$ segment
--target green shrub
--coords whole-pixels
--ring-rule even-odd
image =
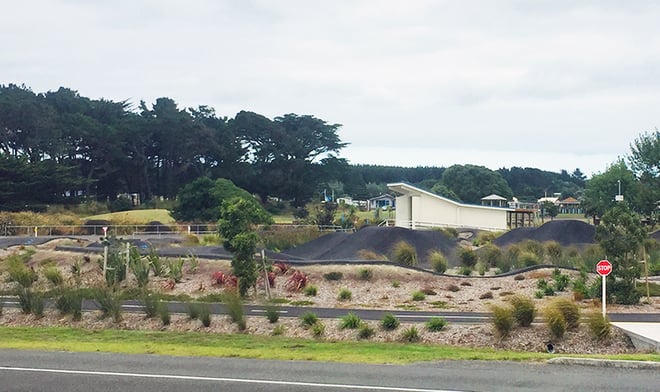
[[[142,300],[144,307],[145,317],[149,319],[156,317],[158,313],[158,301],[159,303],[158,295],[147,292],[142,295]]]
[[[325,325],[322,321],[318,321],[311,325],[311,329],[313,336],[317,337],[321,337],[324,334],[325,330]]]
[[[548,286],[548,282],[544,279],[538,279],[536,285],[537,289],[541,290],[545,290]]]
[[[560,310],[556,307],[550,306],[544,311],[545,322],[554,338],[558,339],[562,338],[566,330],[566,321]]]
[[[7,257],[7,271],[9,275],[9,280],[18,283],[21,287],[30,288],[34,282],[38,281],[38,274],[33,269],[29,268],[24,264],[29,258],[29,257],[33,252],[22,254],[14,254]]]
[[[193,320],[199,319],[199,317],[202,311],[202,305],[196,302],[192,302],[187,304],[188,314],[190,319]]]
[[[462,266],[472,268],[476,265],[477,259],[477,255],[471,248],[465,247],[460,247],[457,253],[459,260]]]
[[[357,335],[359,339],[368,339],[372,337],[375,333],[375,330],[369,324],[365,323],[361,323],[358,329],[358,331]]]
[[[299,316],[299,318],[303,327],[308,328],[312,326],[318,322],[319,320],[317,315],[313,312],[306,312]]]
[[[404,342],[414,343],[419,341],[421,338],[418,330],[415,326],[411,326],[411,327],[403,331],[402,335],[401,336],[401,340]]]
[[[395,280],[391,282],[391,286],[394,288],[396,288],[400,287],[400,281],[396,280]]]
[[[279,309],[276,307],[271,305],[266,307],[266,317],[271,324],[276,323],[279,319],[280,314],[279,313]]]
[[[539,264],[540,260],[538,256],[534,253],[528,251],[524,251],[519,254],[518,258],[518,262],[521,267],[529,267],[534,266]]]
[[[211,323],[211,319],[210,308],[208,304],[199,304],[200,307],[199,312],[199,320],[201,321],[203,326],[208,328],[209,327]]]
[[[167,271],[166,265],[163,259],[162,260],[154,247],[150,247],[148,252],[146,258],[153,272],[154,276],[161,277],[165,275]]]
[[[116,292],[109,288],[97,288],[94,293],[94,298],[102,313],[101,317],[104,318],[111,317],[114,322],[117,323],[121,321],[121,300],[118,292]]]
[[[400,324],[399,320],[392,314],[388,313],[383,316],[383,318],[381,321],[381,327],[386,330],[393,330],[397,328]]]
[[[543,244],[535,240],[528,239],[523,241],[520,243],[521,249],[525,252],[529,252],[535,255],[537,260],[543,260],[545,251]]]
[[[446,258],[442,252],[434,249],[429,251],[427,258],[433,270],[438,273],[445,273],[448,267],[448,262]]]
[[[561,261],[563,254],[563,248],[558,242],[554,241],[549,241],[545,243],[545,252],[548,257],[553,264],[557,264]]]
[[[492,317],[491,321],[493,325],[498,336],[501,338],[508,336],[510,332],[513,328],[514,322],[513,308],[509,306],[504,306],[492,305],[491,307]]]
[[[341,318],[340,326],[339,324],[340,329],[355,329],[359,327],[362,322],[359,316],[352,312],[349,312],[349,313],[342,317]]]
[[[16,290],[16,294],[18,298],[21,311],[25,314],[30,314],[32,311],[32,304],[33,292],[29,287],[25,287],[21,286]]]
[[[476,269],[478,273],[480,276],[484,276],[488,269],[488,265],[482,262],[478,262],[476,266]]]
[[[287,328],[283,325],[278,325],[274,327],[272,332],[271,335],[274,336],[278,336],[283,335],[286,329]]]
[[[404,241],[400,241],[395,244],[392,250],[392,259],[397,263],[406,266],[413,266],[417,265],[418,258],[416,249],[410,244]]]
[[[370,281],[373,277],[373,272],[371,269],[365,268],[363,268],[359,270],[358,274],[358,278],[363,281]]]
[[[246,325],[243,304],[240,295],[235,291],[231,291],[226,294],[226,305],[228,314],[232,322],[236,323],[241,331],[245,329]]]
[[[570,283],[570,279],[568,275],[564,274],[561,273],[559,269],[555,269],[552,274],[553,284],[553,288],[557,291],[563,291],[567,288],[569,283]]]
[[[412,300],[415,301],[423,301],[426,297],[426,295],[421,291],[417,291],[412,294]]]
[[[603,340],[609,337],[611,333],[611,326],[608,320],[599,312],[592,312],[587,318],[589,329],[593,337],[599,341]]]
[[[157,307],[157,311],[163,325],[163,326],[167,326],[170,325],[171,319],[170,313],[167,304],[161,301],[159,301]]]
[[[432,332],[437,332],[442,330],[447,324],[447,322],[445,318],[441,317],[432,317],[425,325],[427,330],[428,330]]]
[[[519,256],[522,251],[519,245],[514,244],[508,247],[505,253],[504,259],[502,265],[498,265],[498,268],[504,272],[508,272],[513,266],[519,265]]]
[[[552,286],[548,285],[543,291],[544,295],[549,296],[554,296],[555,294],[554,288]]]
[[[565,321],[566,327],[568,329],[573,329],[579,326],[580,313],[579,308],[573,301],[567,298],[555,298],[549,306],[558,310],[562,315]]]
[[[167,266],[168,274],[167,272],[168,277],[172,279],[177,283],[181,282],[183,275],[183,269],[184,259],[179,259],[177,260],[172,260],[168,261]]]
[[[511,297],[510,302],[513,307],[513,315],[518,325],[525,327],[530,326],[534,319],[536,314],[536,308],[533,300],[526,296],[519,294]]]
[[[334,271],[330,272],[323,274],[324,279],[328,280],[329,281],[338,281],[342,279],[343,278],[343,274],[341,272],[337,271]]]
[[[461,266],[459,269],[459,273],[462,275],[466,276],[470,276],[472,272],[472,267],[466,266]]]
[[[74,321],[79,321],[82,317],[82,296],[79,290],[64,289],[60,292],[55,301],[55,305],[56,307],[62,315],[67,315],[69,314],[73,316]]]
[[[544,296],[545,295],[543,290],[536,290],[534,294],[535,298],[540,299],[542,299]]]
[[[343,301],[350,301],[352,298],[352,293],[349,289],[345,288],[342,288],[339,293],[338,296],[338,300]]]
[[[37,318],[42,318],[44,314],[44,299],[42,295],[38,293],[34,293],[32,296],[31,301],[31,311],[33,315]]]
[[[134,275],[137,281],[138,287],[142,288],[146,287],[149,281],[149,274],[151,266],[147,258],[143,259],[138,255],[135,257],[131,257],[130,262],[130,268]],[[135,247],[132,248],[135,249]]]
[[[480,249],[479,260],[483,262],[486,266],[495,267],[500,265],[504,259],[504,256],[501,249],[497,246],[491,243],[489,243]]]
[[[64,280],[63,276],[59,269],[58,270],[57,266],[51,265],[44,270],[44,276],[53,286],[57,287],[63,284]]]

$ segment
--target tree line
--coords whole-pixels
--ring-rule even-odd
[[[142,102],[135,108],[125,101],[117,102],[80,96],[76,91],[64,87],[44,93],[35,93],[28,86],[0,85],[0,210],[31,209],[53,203],[78,203],[81,197],[103,201],[112,200],[120,193],[138,193],[145,202],[157,197],[175,198],[184,187],[199,178],[226,179],[264,200],[268,196],[291,202],[295,206],[301,206],[311,200],[320,200],[322,195],[351,196],[355,199],[367,199],[387,192],[387,183],[403,181],[467,203],[479,203],[481,197],[494,193],[509,198],[515,196],[522,201],[533,201],[546,194],[561,193],[562,197],[582,195],[586,178],[579,169],[555,173],[533,168],[512,167],[495,170],[473,165],[456,165],[448,167],[405,167],[370,165],[352,165],[339,155],[348,144],[338,137],[339,124],[332,124],[311,115],[287,114],[271,119],[254,112],[241,111],[232,118],[217,115],[212,107],[205,106],[181,109],[172,98],[159,98],[151,105]]]

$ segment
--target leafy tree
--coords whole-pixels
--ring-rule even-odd
[[[637,187],[638,193],[638,211],[652,220],[650,221],[655,221],[654,213],[657,214],[658,203],[660,200],[660,132],[656,128],[655,132],[645,133],[641,134],[631,145],[631,152],[628,158],[630,167],[638,181]]]
[[[628,203],[634,204],[635,196],[635,179],[633,174],[628,168],[623,160],[619,160],[613,164],[603,173],[595,175],[587,181],[586,188],[583,195],[582,206],[587,216],[591,216],[595,218],[602,217],[605,213],[616,205],[615,196],[618,192],[619,181],[620,181],[621,189]]]
[[[219,232],[224,239],[223,244],[224,248],[233,254],[231,265],[234,274],[238,279],[239,294],[245,297],[250,287],[256,286],[257,270],[254,255],[258,239],[255,228],[259,224],[272,224],[272,217],[253,199],[234,197],[222,203],[219,223]]]
[[[494,193],[506,198],[510,199],[513,195],[512,191],[504,178],[499,173],[482,166],[468,165],[453,165],[444,171],[442,177],[442,182],[447,188],[455,193],[460,199],[467,203],[479,204],[482,197]]]
[[[639,218],[630,208],[626,202],[619,202],[604,214],[600,223],[596,228],[595,239],[600,245],[608,259],[612,262],[613,269],[608,279],[611,284],[610,294],[616,295],[616,303],[633,304],[638,302],[640,296],[635,287],[635,280],[640,277],[639,257],[638,252],[647,234]]]
[[[431,188],[431,192],[432,192],[441,196],[460,202],[461,200],[456,194],[443,183],[442,182],[438,182]]]
[[[233,197],[238,197],[249,200],[254,198],[248,192],[236,186],[229,180],[220,178],[214,181],[207,177],[201,177],[182,187],[177,197],[177,204],[172,211],[172,215],[176,220],[183,221],[199,221],[204,222],[217,221],[220,217],[220,207],[223,202]]]
[[[558,215],[559,210],[557,205],[554,203],[548,201],[544,201],[541,206],[542,210],[542,216],[550,216],[551,220]]]

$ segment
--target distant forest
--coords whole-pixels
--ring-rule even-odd
[[[220,116],[209,106],[181,109],[172,98],[159,98],[151,106],[142,101],[137,108],[124,101],[96,100],[80,96],[75,90],[64,88],[44,93],[34,93],[28,86],[0,85],[0,210],[40,209],[49,204],[79,203],[82,199],[114,200],[120,193],[138,193],[144,203],[156,197],[175,198],[182,187],[200,177],[229,179],[238,186],[264,199],[268,196],[290,201],[294,207],[318,200],[323,193],[365,199],[387,192],[386,183],[405,182],[469,203],[478,203],[480,197],[494,193],[528,202],[558,192],[564,197],[581,195],[586,178],[579,169],[557,173],[531,168],[504,168],[494,171],[481,166],[457,165],[449,167],[402,167],[371,165],[352,165],[340,156],[341,150],[349,144],[338,137],[339,124],[330,124],[312,115],[285,114],[271,119],[253,112],[241,111],[232,118]]]

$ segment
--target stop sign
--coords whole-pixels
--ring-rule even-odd
[[[602,260],[597,263],[596,268],[597,273],[602,276],[608,276],[612,271],[612,264],[607,260]]]

